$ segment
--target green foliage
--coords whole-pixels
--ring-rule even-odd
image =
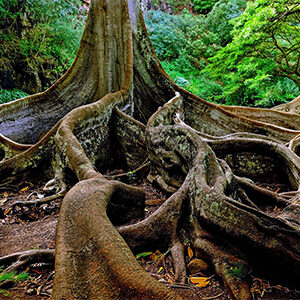
[[[217,35],[207,30],[205,19],[203,16],[196,16],[184,9],[184,13],[179,15],[173,15],[159,11],[151,11],[145,14],[145,19],[149,35],[160,60],[180,60],[181,67],[185,68],[189,68],[189,65],[204,66],[205,64],[205,60],[215,54],[219,48],[217,44]]]
[[[232,20],[234,27],[232,32],[233,38],[232,42],[228,44],[213,57],[209,60],[210,64],[206,67],[205,72],[209,73],[212,79],[217,80],[224,85],[224,92],[222,96],[222,102],[227,104],[244,105],[256,105],[271,106],[278,103],[291,100],[299,94],[299,64],[300,56],[299,51],[300,47],[299,22],[297,19],[297,10],[299,13],[299,5],[297,5],[295,0],[288,1],[282,0],[274,1],[271,6],[268,0],[258,0],[253,2],[249,2],[245,11],[241,16]]]
[[[6,103],[14,100],[20,98],[28,96],[29,95],[25,92],[18,89],[8,90],[7,90],[3,89],[5,90],[0,90],[0,104]]]
[[[19,13],[16,9],[18,4],[18,0],[14,0],[8,1],[4,0],[0,0],[0,26],[6,25],[7,20],[13,19],[19,15]]]
[[[137,260],[138,259],[143,257],[147,257],[151,255],[153,253],[151,252],[143,252],[136,255]]]
[[[223,87],[219,84],[213,81],[208,79],[206,76],[199,74],[199,70],[195,68],[190,67],[187,72],[182,72],[180,68],[177,63],[172,61],[170,62],[163,61],[162,65],[165,70],[175,82],[175,83],[194,94],[208,101],[212,101],[216,102],[221,96],[223,92]]]
[[[217,1],[218,0],[192,0],[193,4],[194,4],[194,8],[195,12],[203,14],[207,14],[213,7]]]
[[[42,71],[46,70],[51,73],[57,78],[64,71],[70,66],[75,57],[79,47],[79,43],[84,27],[85,18],[78,16],[79,4],[78,0],[67,1],[63,0],[47,1],[49,0],[14,0],[12,1],[0,0],[0,55],[3,60],[6,59],[13,63],[17,63],[28,66],[33,69],[38,65],[42,66]]]
[[[223,89],[221,85],[213,81],[208,80],[204,76],[200,75],[200,71],[206,66],[208,58],[216,54],[220,48],[217,43],[218,39],[217,34],[210,32],[207,28],[205,16],[196,16],[185,10],[181,15],[172,15],[158,11],[150,11],[145,15],[145,19],[149,35],[158,56],[161,61],[163,67],[166,71],[176,83],[191,92],[210,101],[214,101],[221,94]]]
[[[0,272],[0,283],[7,281],[20,282],[22,282],[28,279],[29,276],[28,273],[24,272],[18,274],[15,272],[4,273],[1,269]],[[11,293],[8,290],[0,289],[0,295],[2,295],[5,297],[11,297]]]
[[[230,276],[235,277],[240,279],[244,279],[246,278],[248,273],[247,269],[243,263],[239,262],[227,268],[227,271]]]
[[[18,274],[14,272],[11,272],[7,273],[1,273],[0,276],[0,282],[2,282],[8,280],[16,282],[19,281],[25,281],[29,276],[27,273],[23,272]]]
[[[175,82],[189,91],[207,100],[230,105],[243,105],[269,107],[291,100],[299,95],[299,63],[300,59],[299,6],[296,0],[278,0],[271,2],[267,0],[248,1],[244,0],[220,0],[218,1],[193,1],[194,5],[213,5],[211,11],[205,16],[195,16],[185,10],[180,15],[172,15],[158,11],[150,12],[146,15],[146,22],[150,37],[163,67]]]
[[[206,22],[209,30],[217,35],[219,39],[219,44],[223,47],[227,45],[232,39],[230,32],[232,31],[233,27],[232,23],[230,23],[231,20],[241,15],[245,9],[247,4],[247,0],[221,0],[216,3],[211,11],[207,16]]]

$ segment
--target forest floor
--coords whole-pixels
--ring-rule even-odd
[[[55,249],[55,229],[58,218],[61,202],[61,198],[48,203],[29,207],[18,205],[12,208],[12,204],[18,201],[25,201],[37,199],[44,196],[42,181],[34,181],[32,182],[25,182],[18,186],[14,186],[9,184],[0,186],[0,257],[16,252],[43,249]],[[212,299],[221,300],[228,299],[228,295],[218,277],[210,269],[193,275],[189,274],[189,278],[186,285],[179,285],[174,282],[174,275],[171,258],[168,252],[161,253],[159,249],[147,251],[136,255],[138,261],[152,276],[178,293],[185,299],[198,300],[208,300]],[[23,271],[29,275],[25,280],[6,280],[0,276],[0,299],[31,300],[48,300],[50,296],[54,277],[53,265],[45,264],[35,264]],[[300,292],[290,290],[280,285],[273,285],[266,280],[250,274],[253,299],[273,299],[300,299]],[[141,179],[131,175],[122,177],[126,181],[143,189],[146,193],[145,217],[152,213],[167,199],[166,195],[149,184],[145,179]],[[195,259],[188,240],[184,240],[187,264]],[[109,175],[115,175],[112,171]]]

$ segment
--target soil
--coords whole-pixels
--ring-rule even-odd
[[[43,190],[43,182],[36,181],[32,183],[27,182],[19,186],[0,185],[0,257],[13,253],[30,250],[55,248],[55,229],[58,218],[59,210],[62,199],[58,199],[47,204],[26,206],[19,205],[12,207],[13,203],[20,201],[36,200],[48,195]],[[185,299],[198,300],[208,300],[212,299],[221,300],[229,299],[228,294],[214,273],[201,273],[192,276],[207,278],[207,284],[201,287],[194,284],[188,279],[187,284],[181,285],[175,284],[171,258],[169,253],[161,253],[158,248],[157,250],[137,254],[137,260],[152,276],[178,293]],[[24,270],[29,276],[25,281],[13,281],[4,283],[0,281],[0,299],[48,300],[51,294],[54,274],[53,265],[41,264],[35,264]],[[108,173],[108,175],[142,188],[146,194],[146,200],[145,217],[151,214],[167,199],[166,195],[148,183],[145,179],[141,179],[138,174],[126,173],[121,170]],[[300,299],[300,292],[292,291],[285,287],[279,286],[272,286],[269,282],[251,275],[252,284],[251,288],[253,299],[286,299]],[[194,258],[187,238],[184,243],[186,248],[186,259],[187,263]]]

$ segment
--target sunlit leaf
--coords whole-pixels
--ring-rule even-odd
[[[153,253],[151,252],[143,252],[136,255],[137,260],[138,259],[142,257],[146,257],[151,255]]]
[[[7,215],[12,209],[13,208],[9,208],[5,210],[4,215]]]
[[[210,282],[209,278],[207,277],[190,277],[190,282],[194,284],[196,284],[197,287],[203,287],[207,286]]]
[[[193,250],[189,247],[188,246],[187,250],[189,258],[192,258],[193,256]]]
[[[27,185],[25,188],[21,189],[21,192],[26,192],[29,188]]]
[[[210,281],[204,281],[196,285],[196,287],[201,287],[199,288],[206,287],[208,284],[209,286]]]
[[[158,250],[156,250],[150,257],[151,260],[155,261],[159,260],[162,255],[162,253]]]
[[[4,197],[8,197],[8,193],[6,192],[4,192],[3,195]]]
[[[197,284],[201,282],[209,280],[209,278],[207,277],[190,277],[189,279],[193,284]]]

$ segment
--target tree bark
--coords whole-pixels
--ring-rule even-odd
[[[298,287],[299,283],[295,281],[300,270],[300,212],[299,208],[300,176],[300,138],[299,97],[288,105],[272,110],[221,106],[204,101],[177,86],[162,69],[149,40],[137,0],[93,0],[90,5],[89,15],[77,57],[69,71],[47,91],[0,106],[0,180],[20,180],[37,170],[49,180],[53,178],[63,194],[68,189],[61,208],[56,238],[55,275],[52,299],[181,299],[176,293],[155,280],[140,267],[132,252],[154,245],[171,250],[176,281],[183,283],[186,279],[185,255],[181,231],[187,232],[197,257],[202,257],[209,261],[226,286],[231,297],[237,299],[250,299],[248,276],[251,268],[262,266],[258,271],[268,270],[269,275]],[[142,218],[144,210],[145,194],[141,189],[104,177],[106,170],[122,166],[135,169],[148,158],[151,164],[148,180],[171,195],[166,202],[148,218],[130,225],[124,225],[134,218]],[[258,186],[253,182],[266,180],[286,185],[288,192],[278,194]],[[281,207],[277,217],[265,207]]]

